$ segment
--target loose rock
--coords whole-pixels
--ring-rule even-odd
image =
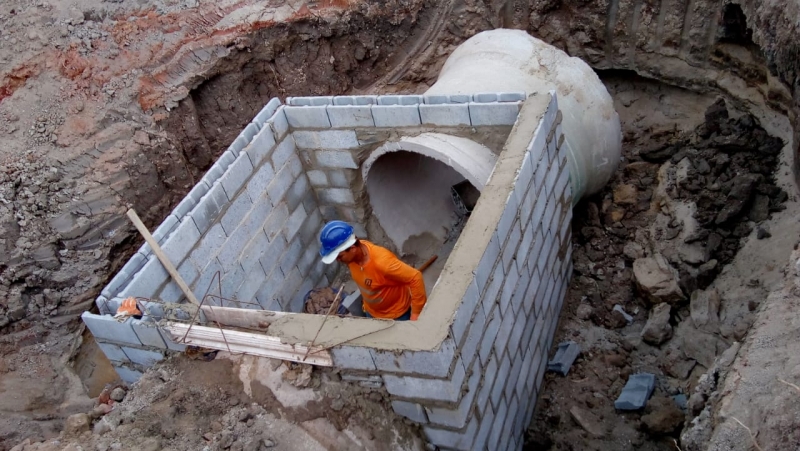
[[[676,432],[682,425],[684,418],[683,414],[673,401],[667,398],[659,397],[655,397],[650,404],[651,412],[642,417],[642,428],[651,435],[667,435]]]
[[[637,287],[642,295],[653,303],[665,302],[672,303],[685,300],[685,296],[680,288],[678,273],[661,254],[655,254],[651,257],[641,258],[634,261],[633,266],[634,277]]]
[[[719,311],[721,302],[720,297],[716,289],[708,290],[697,290],[692,293],[690,303],[691,319],[696,328],[713,333],[719,332]]]
[[[90,416],[84,413],[78,413],[70,416],[66,419],[63,432],[65,437],[79,437],[81,434],[90,430],[91,419]]]
[[[659,345],[666,341],[672,337],[672,327],[669,323],[671,306],[666,303],[661,303],[652,310],[649,318],[641,334],[643,340],[648,343],[655,345]]]
[[[570,414],[576,423],[590,434],[593,438],[601,438],[605,436],[606,432],[602,424],[596,416],[590,412],[575,406],[570,409]]]
[[[115,401],[119,402],[123,401],[126,395],[126,391],[122,388],[120,387],[116,387],[111,393],[109,397]]]

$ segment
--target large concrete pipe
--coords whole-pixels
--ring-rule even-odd
[[[530,94],[555,90],[562,115],[562,127],[567,147],[574,203],[584,196],[599,191],[608,181],[617,168],[621,152],[621,131],[619,118],[613,106],[612,98],[598,77],[586,63],[519,30],[498,29],[479,33],[459,46],[446,61],[436,83],[425,93],[430,95],[471,94],[482,92],[499,92],[524,91]]]

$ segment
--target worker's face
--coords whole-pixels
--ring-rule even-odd
[[[337,261],[344,264],[349,264],[356,260],[358,256],[358,245],[354,245],[339,253],[337,257]]]

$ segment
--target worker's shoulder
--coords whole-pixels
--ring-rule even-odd
[[[399,259],[393,252],[386,248],[366,240],[361,240],[367,247],[372,256],[376,259]]]

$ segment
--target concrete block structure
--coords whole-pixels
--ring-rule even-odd
[[[282,346],[304,346],[310,343],[322,317],[301,313],[303,297],[309,289],[333,283],[339,265],[323,266],[318,257],[317,235],[325,220],[350,220],[362,237],[379,225],[386,234],[386,245],[400,250],[420,233],[414,227],[431,227],[451,216],[424,215],[426,223],[403,222],[383,211],[377,183],[392,183],[383,161],[402,154],[429,161],[433,171],[446,167],[453,175],[429,178],[434,189],[468,180],[481,194],[435,284],[429,285],[429,300],[418,322],[389,322],[353,317],[331,317],[317,339],[320,357],[340,369],[344,379],[371,387],[382,387],[390,394],[395,412],[420,424],[428,441],[442,449],[482,450],[521,449],[523,428],[531,419],[571,272],[571,185],[555,93],[496,92],[472,95],[299,97],[271,100],[197,185],[153,233],[190,288],[205,305],[194,329],[206,333],[202,325],[207,315],[229,314],[246,322],[258,317],[269,323],[269,334],[260,334]],[[145,245],[108,284],[97,301],[100,314],[84,313],[84,320],[123,379],[133,383],[149,365],[199,339],[192,335],[184,344],[166,322],[190,319],[195,309],[180,307],[188,301]],[[116,321],[111,315],[126,296],[138,297],[146,308],[142,320]],[[242,323],[221,322],[223,326],[248,327]],[[438,200],[422,206],[435,212]]]

